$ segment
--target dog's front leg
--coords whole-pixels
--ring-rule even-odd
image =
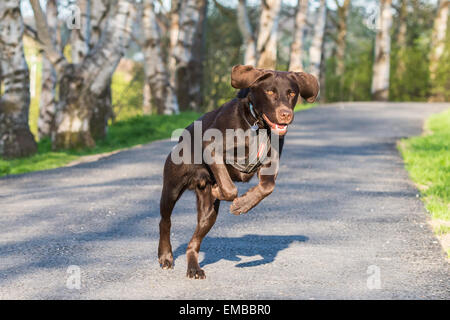
[[[230,207],[231,213],[238,215],[246,213],[254,207],[261,201],[270,194],[271,194],[274,189],[275,185],[275,181],[276,175],[259,175],[259,184],[250,189],[243,195],[235,199],[234,200]]]
[[[212,191],[212,196],[219,200],[232,201],[237,198],[238,191],[229,174],[226,168],[225,164],[219,164],[215,163],[210,165],[211,170],[214,176],[217,183],[213,186]]]

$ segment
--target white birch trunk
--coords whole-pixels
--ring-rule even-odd
[[[69,64],[62,55],[53,45],[45,18],[40,7],[38,0],[30,0],[35,16],[38,34],[39,38],[43,44],[43,48],[58,73],[59,85],[59,92],[58,113],[55,121],[56,133],[52,140],[54,149],[67,148],[80,148],[96,146],[92,136],[104,133],[106,126],[105,120],[109,117],[101,113],[107,111],[106,105],[111,105],[109,89],[112,75],[125,52],[131,37],[131,32],[135,14],[134,0],[119,0],[114,15],[99,44],[88,54],[79,54],[74,57],[78,59],[84,57],[76,64]],[[100,110],[96,115],[99,121],[91,121],[96,110]],[[88,41],[85,37],[84,43],[87,48]],[[82,42],[76,42],[81,46]]]
[[[86,18],[88,22],[87,35],[86,39],[89,52],[94,52],[98,46],[102,43],[107,33],[102,31],[108,30],[108,26],[111,15],[111,1],[107,0],[88,0],[88,7],[87,16]],[[107,133],[107,128],[108,120],[113,117],[112,98],[111,84],[112,78],[107,79],[108,84],[103,92],[94,99],[91,106],[92,112],[90,123],[90,130],[91,134],[94,139],[101,139],[105,137]]]
[[[302,61],[303,55],[303,37],[306,24],[306,16],[308,8],[308,0],[298,0],[297,3],[296,13],[295,20],[295,27],[293,39],[290,50],[290,56],[289,71],[299,72],[303,71],[303,65]]]
[[[89,13],[89,27],[88,39],[89,50],[94,50],[95,46],[102,42],[102,35],[104,35],[103,30],[106,30],[108,27],[109,18],[111,9],[111,0],[89,0],[90,8]]]
[[[28,120],[29,105],[30,101],[29,80],[29,70],[24,56],[23,41],[24,26],[20,8],[20,0],[7,0],[0,2],[0,61],[1,79],[0,83],[3,83],[3,94],[0,99],[0,157],[8,158],[12,158],[28,156],[36,152],[37,148],[34,138],[29,129]]]
[[[145,115],[149,115],[153,113],[153,108],[152,101],[151,90],[150,85],[147,80],[144,81],[143,92],[143,114]]]
[[[277,55],[277,42],[279,18],[279,14],[281,7],[281,0],[262,0],[262,10],[260,19],[258,39],[257,40],[257,48],[258,58],[257,67],[267,69],[276,69]]]
[[[56,113],[56,92],[55,90],[57,82],[56,73],[51,63],[44,53],[42,55],[42,70],[40,104],[38,123],[38,134],[40,139],[47,137],[50,137],[55,128],[54,125],[54,121]],[[52,40],[56,47],[61,48],[58,44],[58,12],[56,0],[48,0],[46,7],[46,14],[48,26],[52,37]]]
[[[237,10],[237,19],[238,25],[244,41],[244,65],[249,65],[256,66],[256,43],[255,39],[249,19],[246,6],[246,0],[239,0]]]
[[[430,78],[433,82],[436,78],[436,75],[441,57],[444,52],[446,35],[447,29],[447,22],[449,14],[450,0],[441,0],[438,9],[434,24],[432,37],[429,72],[430,70]]]
[[[373,67],[372,87],[371,92],[374,100],[381,101],[387,101],[389,97],[389,85],[391,40],[390,35],[390,31],[392,23],[392,12],[391,8],[392,0],[381,0],[380,7],[380,12],[377,21],[377,31],[375,47],[375,59]]]
[[[89,5],[90,0],[77,0],[76,5],[80,10],[81,15],[80,20],[80,28],[76,28],[71,31],[71,56],[73,64],[80,64],[86,56],[89,50],[89,45],[88,43],[90,30],[89,29],[89,24],[88,13],[90,8]]]
[[[148,96],[144,96],[144,106],[147,106],[146,110],[151,112],[151,106],[154,105],[159,114],[172,114],[176,112],[173,108],[173,102],[166,98],[169,96],[173,97],[175,94],[173,89],[169,83],[169,75],[164,60],[161,44],[161,35],[157,24],[152,0],[143,0],[142,23],[144,39],[144,46],[143,50],[145,63],[145,68],[146,86],[151,90],[145,94]],[[145,101],[147,99],[151,99],[151,101]]]
[[[171,70],[170,81],[171,88],[177,88],[177,92],[178,100],[183,109],[198,110],[199,106],[195,104],[195,100],[189,98],[192,92],[190,91],[192,90],[187,82],[189,82],[189,71],[188,69],[193,59],[193,46],[197,35],[197,31],[202,21],[201,16],[206,4],[205,0],[186,0],[181,3],[179,22],[178,35],[176,43],[173,49],[170,65]],[[186,88],[188,94],[185,92],[181,92],[180,87]],[[187,97],[188,98],[180,100],[180,96]],[[173,66],[175,60],[175,68]],[[173,25],[176,29],[176,24]]]
[[[347,26],[347,22],[348,14],[350,6],[350,0],[344,0],[342,6],[338,6],[338,28],[336,48],[336,59],[337,63],[336,70],[336,75],[341,77],[344,73],[345,69],[345,58],[346,42]]]
[[[170,26],[169,35],[169,56],[168,60],[169,80],[169,86],[173,89],[169,92],[169,96],[167,98],[170,103],[170,109],[172,109],[174,113],[179,113],[179,106],[177,96],[177,79],[176,75],[177,65],[177,60],[175,54],[175,49],[177,45],[179,33],[180,25],[180,20],[181,4],[180,0],[172,0],[171,3]]]
[[[322,54],[323,42],[326,20],[326,0],[320,0],[320,6],[318,9],[317,16],[314,29],[314,33],[311,46],[309,52],[310,63],[309,72],[317,78],[320,79],[320,70]]]

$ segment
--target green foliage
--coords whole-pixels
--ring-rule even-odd
[[[144,76],[143,64],[135,63],[131,73],[129,74],[118,70],[114,73],[111,84],[113,109],[115,116],[115,121],[118,121],[130,118],[135,116],[142,115],[143,96]]]
[[[426,130],[432,132],[429,134],[404,140],[400,143],[400,149],[404,158],[407,170],[408,170],[412,179],[418,186],[420,190],[427,209],[431,213],[434,218],[450,221],[450,109],[444,112],[430,117],[426,124]]]
[[[429,60],[428,58],[430,45],[429,40],[429,34],[425,34],[414,41],[412,46],[409,46],[405,48],[399,48],[394,45],[391,56],[390,93],[390,100],[395,101],[426,101],[430,93],[429,66]],[[400,63],[402,63],[404,67],[403,72],[397,72]]]
[[[439,67],[437,71],[436,78],[431,83],[432,87],[431,94],[439,100],[450,101],[450,19],[449,19],[447,28],[446,41],[445,47],[439,63]]]
[[[300,103],[296,105],[294,109],[294,112],[297,112],[310,109],[316,107],[317,105],[317,103]]]
[[[204,67],[204,98],[205,104],[202,110],[207,111],[215,109],[236,95],[235,91],[230,84],[230,80],[231,66],[242,63],[243,53],[241,49],[242,43],[242,38],[236,22],[236,11],[227,9],[226,14],[221,12],[216,6],[210,8],[206,25],[206,38],[205,36],[206,45]]]
[[[348,31],[346,39],[345,68],[345,73],[341,76],[337,76],[335,72],[336,68],[336,57],[332,54],[326,61],[325,70],[325,96],[327,101],[364,101],[371,100],[371,95],[370,91],[371,87],[374,44],[375,33],[365,25],[366,13],[364,9],[356,6],[352,6],[348,18]]]
[[[169,138],[174,130],[185,127],[198,118],[200,114],[192,112],[185,112],[178,115],[171,116],[163,115],[138,116],[129,118],[126,120],[116,122],[110,126],[107,138],[97,142],[97,146],[92,149],[77,151],[73,150],[69,150],[54,152],[51,149],[51,143],[47,138],[38,143],[38,153],[32,157],[17,159],[9,161],[0,158],[0,176],[11,174],[17,174],[41,170],[46,170],[63,166],[77,159],[81,156],[109,152],[120,149],[126,148],[160,139]]]

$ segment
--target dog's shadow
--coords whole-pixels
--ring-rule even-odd
[[[239,263],[235,266],[240,268],[257,266],[273,262],[278,253],[282,250],[287,249],[293,242],[304,242],[308,240],[307,236],[295,235],[258,235],[250,234],[238,238],[220,237],[206,237],[202,243],[201,250],[205,254],[204,258],[200,263],[201,267],[217,262],[223,259],[238,262],[242,259],[238,256],[246,256],[250,257],[260,255],[263,259]],[[186,253],[187,243],[178,247],[173,253],[174,259]]]

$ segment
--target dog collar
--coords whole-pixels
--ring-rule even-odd
[[[257,118],[257,117],[254,110],[253,104],[249,101],[249,102],[250,111],[252,115],[256,120]]]
[[[249,108],[251,113],[255,120],[255,121],[252,126],[246,119],[246,121],[250,127],[252,129],[250,130],[257,131],[259,129],[259,125],[258,124],[260,121],[254,109],[253,104],[249,101],[248,100],[249,106]]]
[[[280,128],[278,124],[271,122],[265,114],[263,113],[261,119],[257,114],[254,108],[252,103],[248,100],[250,112],[255,119],[256,119],[253,125],[250,125],[250,124],[246,119],[246,121],[249,125],[250,126],[251,130],[255,131],[259,130],[259,125],[257,124],[261,123],[264,128],[266,126],[270,128],[271,132],[273,132],[278,135],[282,135],[286,133],[287,127],[287,125],[282,128]]]

